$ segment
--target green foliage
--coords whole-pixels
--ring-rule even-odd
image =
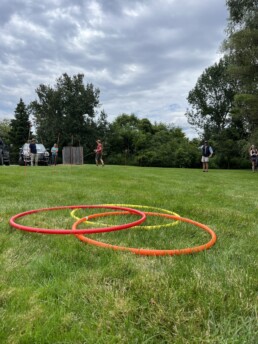
[[[83,81],[84,75],[80,74],[71,77],[64,73],[58,80],[54,87],[44,85],[40,85],[36,91],[38,99],[30,104],[30,108],[31,112],[34,117],[38,136],[43,143],[50,147],[53,143],[59,141],[59,145],[79,145],[83,142],[86,148],[95,139],[94,135],[96,130],[96,125],[93,120],[96,114],[96,108],[99,103],[99,90],[91,84],[84,85]]]
[[[9,137],[9,141],[12,145],[11,153],[10,157],[12,162],[17,163],[19,154],[19,148],[26,142],[31,138],[31,123],[29,119],[29,112],[27,107],[21,98],[20,100],[16,107],[14,116],[15,118],[11,120],[10,126]]]
[[[229,36],[224,45],[224,50],[228,55],[231,61],[229,66],[228,71],[232,78],[234,78],[238,84],[238,91],[235,97],[232,111],[243,117],[248,124],[250,133],[258,127],[258,72],[257,64],[258,56],[258,6],[257,1],[244,0],[246,1],[226,1],[231,15]]]
[[[167,125],[160,123],[151,124],[148,119],[138,119],[134,114],[130,115],[123,114],[117,117],[111,125],[108,139],[109,145],[109,153],[107,157],[108,163],[117,164],[137,165],[141,166],[178,167],[194,167],[200,159],[198,151],[197,146],[191,145],[180,128]]]
[[[101,111],[101,112],[98,118],[97,123],[97,129],[98,137],[102,138],[102,141],[105,142],[106,140],[107,134],[108,136],[109,128],[110,124],[107,119],[107,113],[106,115],[105,111]]]
[[[237,99],[236,93],[239,88],[236,80],[234,81],[232,76],[230,76],[230,70],[231,62],[230,58],[226,57],[213,66],[206,69],[202,75],[200,76],[194,89],[189,92],[188,101],[193,108],[187,111],[186,115],[190,124],[201,130],[203,137],[210,140],[212,147],[215,148],[216,154],[211,163],[211,167],[230,168],[243,168],[246,164],[246,157],[242,157],[242,146],[246,145],[248,138],[248,132],[247,119],[239,114],[236,109],[232,110],[234,100]]]
[[[206,131],[210,131],[210,135],[215,132],[219,133],[225,129],[230,123],[230,111],[235,93],[236,85],[229,77],[227,71],[229,61],[226,59],[221,59],[219,62],[206,69],[199,78],[193,90],[190,91],[187,99],[192,108],[193,109],[187,111],[186,114],[189,123],[202,131],[204,136],[208,138]]]
[[[10,139],[9,133],[11,129],[10,124],[11,124],[11,120],[7,119],[2,119],[4,120],[0,120],[0,137],[6,144],[10,144],[9,138]]]
[[[187,99],[192,108],[187,110],[186,114],[189,123],[199,130],[200,136],[204,137],[213,141],[213,146],[216,150],[216,154],[211,163],[212,167],[233,168],[246,167],[248,163],[245,149],[256,136],[258,125],[258,71],[257,67],[258,53],[258,5],[256,0],[227,0],[226,2],[229,12],[228,37],[224,42],[223,46],[224,56],[220,61],[211,67],[207,68],[199,78],[194,89],[190,91]]]
[[[115,119],[113,123],[108,123],[107,116],[103,110],[95,123],[93,120],[91,126],[86,129],[90,132],[91,141],[86,141],[82,140],[79,144],[84,145],[84,153],[85,161],[94,163],[93,149],[95,148],[97,137],[102,140],[104,148],[104,159],[106,163],[114,165],[129,165],[142,166],[165,167],[200,167],[200,152],[198,148],[200,144],[199,140],[195,139],[191,141],[185,137],[185,135],[180,128],[160,123],[151,124],[150,120],[144,119],[139,119],[134,115],[128,115],[124,114]],[[211,167],[216,168],[231,168],[244,167],[247,157],[243,156],[243,163],[239,158],[242,149],[240,144],[234,144],[234,150],[232,150],[232,139],[237,141],[242,139],[241,145],[246,145],[245,137],[241,137],[242,130],[239,130],[242,121],[234,117],[235,127],[226,128],[223,133],[217,136],[213,133],[213,141],[212,145],[216,148],[216,158],[211,161]],[[17,155],[19,151],[19,146],[17,146],[10,151],[16,155],[12,162],[17,163]],[[239,162],[239,166],[230,162],[233,159]],[[61,145],[58,134],[56,141]],[[38,134],[39,140],[46,142],[41,138]],[[62,133],[63,138],[67,133]],[[7,125],[7,130],[10,130]]]
[[[239,26],[246,26],[251,24],[252,23],[257,11],[258,7],[257,0],[226,0],[226,4],[228,8],[229,12],[229,27],[233,30],[239,28]]]

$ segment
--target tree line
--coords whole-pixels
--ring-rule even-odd
[[[82,73],[71,77],[64,73],[58,80],[54,87],[41,85],[36,89],[37,99],[26,105],[21,98],[15,110],[14,119],[2,122],[0,129],[2,128],[2,138],[11,145],[11,156],[14,163],[18,161],[19,148],[32,137],[36,137],[37,141],[43,143],[49,150],[56,142],[60,148],[67,146],[83,146],[85,163],[94,163],[94,151],[97,139],[101,139],[104,147],[104,154],[105,162],[109,164],[121,164],[141,166],[186,167],[198,167],[200,153],[198,149],[199,141],[190,141],[185,135],[180,128],[162,123],[152,123],[146,118],[140,119],[134,114],[122,114],[110,123],[104,110],[98,113],[99,101],[99,91],[91,84],[84,85]],[[32,130],[37,134],[33,135]]]
[[[249,167],[248,150],[251,143],[258,144],[258,5],[256,0],[227,0],[226,4],[229,12],[227,36],[222,44],[221,49],[223,56],[217,63],[205,69],[198,79],[194,88],[190,90],[187,98],[189,106],[185,114],[190,125],[194,127],[199,135],[198,139],[189,140],[179,127],[162,123],[152,123],[146,118],[140,119],[134,114],[121,114],[113,122],[109,123],[105,111],[98,112],[100,90],[91,84],[84,84],[84,74],[79,74],[71,77],[65,73],[56,80],[56,84],[52,86],[41,84],[36,90],[37,99],[26,105],[21,98],[15,110],[14,119],[0,122],[0,135],[12,145],[12,159],[16,160],[19,147],[31,137],[33,128],[39,141],[49,148],[56,142],[60,147],[67,146],[83,146],[85,162],[94,162],[93,153],[96,139],[102,139],[104,146],[104,153],[107,163],[146,166],[175,167],[195,167],[200,166],[200,152],[199,147],[204,138],[209,141],[216,153],[211,161],[211,167],[218,168],[242,168]]]
[[[222,44],[221,49],[223,56],[219,62],[205,69],[201,76],[199,77],[195,86],[189,93],[187,98],[190,108],[186,110],[187,121],[200,131],[200,135],[213,142],[217,153],[217,162],[219,167],[238,168],[244,167],[248,149],[252,143],[258,146],[258,4],[257,0],[227,0],[226,3],[229,13],[227,32],[227,36]]]

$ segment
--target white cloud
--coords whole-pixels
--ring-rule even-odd
[[[192,136],[193,134],[184,115],[187,107],[186,99],[189,91],[193,88],[198,78],[204,70],[220,58],[219,47],[225,37],[226,20],[227,14],[224,0],[187,0],[183,1],[163,0],[113,0],[112,2],[104,0],[89,0],[73,2],[66,0],[46,0],[42,2],[35,2],[28,0],[2,0],[0,4],[0,47],[1,51],[0,62],[0,118],[12,118],[20,97],[27,103],[35,99],[35,89],[42,83],[53,85],[64,72],[71,76],[82,72],[85,76],[85,83],[91,83],[100,89],[100,100],[110,122],[121,113],[134,113],[141,117],[146,117],[153,121],[172,123],[183,128],[186,134]]]

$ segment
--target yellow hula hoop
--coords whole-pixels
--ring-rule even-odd
[[[103,204],[103,206],[120,206],[133,208],[146,209],[153,209],[169,214],[179,217],[181,216],[178,214],[169,210],[156,207],[152,206],[135,205],[123,204]],[[150,226],[145,225],[141,226],[135,226],[131,228],[133,229],[141,229],[148,230],[157,229],[174,226],[178,224],[179,222],[179,220],[166,224],[160,225],[154,225]],[[73,218],[78,221],[81,218],[78,218],[75,214],[75,212],[79,209],[75,209],[70,213]],[[90,224],[94,224],[96,222],[92,222],[88,221],[87,220],[87,216],[85,222],[86,222]]]

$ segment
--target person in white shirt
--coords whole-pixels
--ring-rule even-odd
[[[56,143],[55,143],[51,149],[51,163],[52,165],[56,165],[58,153],[58,147]]]

